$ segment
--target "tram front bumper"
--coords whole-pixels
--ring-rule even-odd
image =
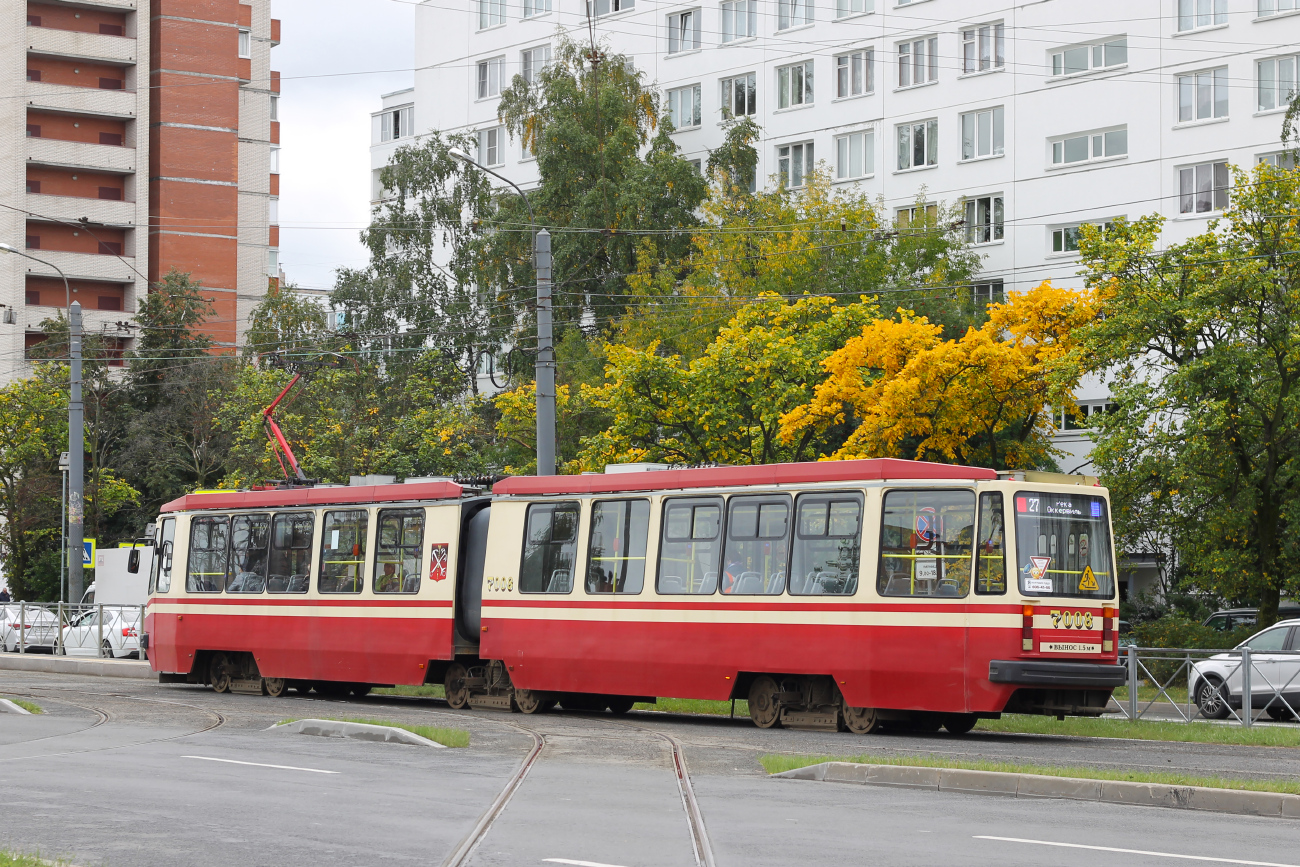
[[[1039,660],[991,660],[989,666],[989,680],[994,683],[1010,684],[1048,689],[1113,689],[1126,684],[1127,668],[1122,665],[1103,663],[1067,662]]]

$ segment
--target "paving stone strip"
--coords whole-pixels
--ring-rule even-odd
[[[340,738],[348,738],[371,741],[387,742],[445,748],[445,745],[397,727],[318,719],[303,719],[268,727],[268,731]]]
[[[0,670],[8,670],[141,679],[156,679],[157,675],[146,661],[87,658],[72,658],[47,654],[15,654],[0,654]]]
[[[826,762],[772,775],[777,778],[899,787],[1026,798],[1070,799],[1145,806],[1154,806],[1284,818],[1300,818],[1300,795],[1191,786],[1073,778],[1001,772],[912,766],[862,764],[841,762]]]

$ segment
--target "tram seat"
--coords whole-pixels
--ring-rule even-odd
[[[955,579],[945,578],[940,580],[934,595],[938,596],[953,597],[960,596],[960,587],[958,583]]]
[[[838,570],[834,570],[809,575],[809,582],[805,592],[816,595],[818,594],[835,593],[840,581],[840,574]]]
[[[268,592],[277,593],[288,592],[291,576],[273,574],[268,576],[267,585]]]
[[[307,592],[309,588],[309,574],[296,574],[290,576],[288,586],[286,592],[295,593]]]
[[[680,576],[665,575],[660,577],[659,584],[659,592],[666,594],[678,594],[687,592],[686,584]]]
[[[890,578],[887,584],[884,595],[891,596],[908,596],[913,595],[911,588],[911,583],[908,577],[904,575],[895,575]]]
[[[741,595],[763,594],[765,588],[764,587],[763,575],[758,572],[749,571],[742,572],[732,592]]]
[[[557,569],[553,571],[548,584],[546,592],[551,593],[567,593],[571,591],[572,587],[572,579],[571,570],[567,569]]]

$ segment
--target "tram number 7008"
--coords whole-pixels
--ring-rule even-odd
[[[1089,612],[1079,612],[1051,610],[1050,614],[1054,628],[1077,629],[1093,629],[1093,614]]]
[[[513,592],[514,588],[514,578],[512,577],[487,577],[485,580],[486,589],[493,592]]]

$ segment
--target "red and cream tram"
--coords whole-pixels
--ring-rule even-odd
[[[1125,674],[1116,661],[1117,596],[1107,491],[1075,477],[880,459],[874,460],[681,470],[612,467],[603,475],[507,478],[488,497],[447,482],[190,494],[166,505],[156,525],[146,629],[148,657],[163,682],[210,683],[215,689],[280,694],[287,689],[363,693],[375,685],[443,683],[451,705],[535,712],[553,706],[621,711],[656,696],[747,700],[754,723],[871,731],[880,722],[962,731],[1002,712],[1097,715]]]

